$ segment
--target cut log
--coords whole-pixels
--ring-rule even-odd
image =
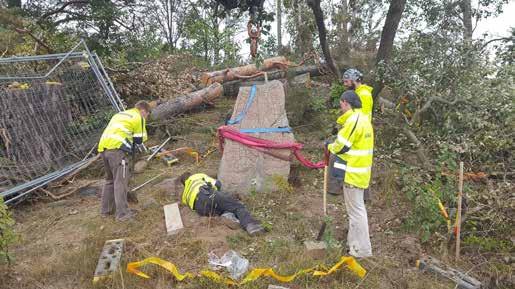
[[[250,79],[244,80],[240,79],[227,82],[222,85],[216,82],[205,88],[197,91],[192,92],[186,95],[178,97],[172,100],[160,103],[152,103],[153,108],[151,116],[152,120],[162,120],[190,110],[206,102],[210,102],[222,95],[233,97],[237,96],[240,87],[249,86],[257,81],[265,80],[265,75],[259,75]],[[325,65],[309,65],[305,66],[294,67],[287,70],[276,70],[265,73],[268,80],[286,78],[290,76],[292,77],[308,73],[312,76],[319,76],[323,75],[328,71]]]
[[[287,66],[288,62],[286,58],[281,56],[269,58],[264,60],[262,65],[259,69],[255,64],[250,64],[243,66],[216,71],[203,73],[201,77],[201,82],[205,85],[209,85],[216,82],[222,83],[233,80],[246,78],[250,76],[259,75],[262,73],[260,72],[276,68],[282,68]]]
[[[309,65],[305,66],[294,67],[287,70],[276,70],[268,72],[266,76],[268,80],[272,80],[284,78],[291,77],[304,74],[309,73],[311,77],[325,75],[328,71],[325,65],[320,66],[318,65]],[[223,83],[224,95],[229,97],[233,97],[238,96],[239,88],[245,86],[249,86],[258,81],[266,80],[264,75],[259,75],[250,79],[242,80],[242,79],[230,81]]]
[[[209,103],[223,94],[223,87],[220,83],[215,83],[205,88],[197,91],[195,91],[190,93],[186,95],[175,98],[175,99],[158,104],[152,111],[151,116],[152,120],[162,120],[167,118],[190,110],[204,103]]]

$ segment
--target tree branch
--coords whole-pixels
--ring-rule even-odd
[[[91,2],[88,0],[75,0],[67,2],[66,2],[61,5],[61,7],[51,11],[49,11],[41,16],[37,21],[37,23],[39,23],[49,17],[56,14],[63,12],[68,6],[78,4],[88,4]]]
[[[47,51],[49,53],[53,53],[54,51],[54,50],[50,48],[47,44],[33,34],[30,30],[26,29],[18,28],[14,28],[15,31],[20,34],[26,34],[28,35],[40,45],[44,47]]]
[[[482,45],[481,50],[482,50],[488,45],[494,42],[501,41],[508,41],[512,39],[509,37],[500,37],[502,38],[498,38],[492,39],[486,42]]]
[[[461,102],[465,103],[468,101],[461,99],[455,98],[454,100],[450,101],[446,99],[437,96],[433,96],[427,101],[424,104],[420,109],[415,111],[413,115],[412,120],[408,123],[411,125],[415,123],[419,120],[421,114],[425,112],[431,108],[433,103],[434,102],[438,102],[446,104],[450,106],[453,106]]]

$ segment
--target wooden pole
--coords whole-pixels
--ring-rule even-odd
[[[456,254],[455,259],[456,263],[459,260],[460,256],[460,249],[461,223],[462,205],[463,183],[463,174],[464,166],[463,162],[460,162],[459,174],[459,178],[458,199],[458,205],[457,216],[456,221],[457,219],[456,230]]]
[[[327,164],[324,168],[324,172],[323,197],[323,209],[324,217],[328,216],[327,215],[327,199],[328,183],[328,179],[329,177],[328,172],[328,168]]]

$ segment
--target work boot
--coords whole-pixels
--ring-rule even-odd
[[[264,233],[265,231],[263,227],[260,224],[256,223],[249,223],[246,227],[246,232],[251,236],[256,236]]]
[[[222,223],[231,229],[234,230],[238,229],[240,226],[239,220],[236,217],[234,213],[228,212],[226,212],[221,215],[222,219],[221,218]]]
[[[133,210],[129,210],[125,215],[116,218],[116,221],[123,222],[131,220],[133,220],[137,214],[137,212]]]

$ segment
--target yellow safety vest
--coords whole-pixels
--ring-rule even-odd
[[[98,152],[103,152],[104,150],[121,149],[127,152],[131,152],[133,142],[135,138],[141,138],[143,142],[147,140],[147,134],[145,126],[145,120],[137,109],[133,108],[116,114],[112,117],[108,125],[105,129],[100,139],[98,146]]]
[[[338,118],[337,123],[343,126],[338,133],[336,140],[328,146],[329,151],[338,156],[333,168],[335,173],[343,173],[337,176],[343,175],[343,181],[348,184],[364,189],[368,188],[371,176],[371,171],[373,155],[374,141],[374,134],[372,126],[368,116],[358,109],[348,111]]]
[[[202,186],[206,185],[211,184],[213,189],[217,190],[216,184],[217,180],[212,178],[207,175],[202,173],[198,173],[190,176],[185,182],[185,186],[184,190],[182,194],[182,203],[189,206],[193,211],[196,198]]]
[[[355,90],[355,92],[359,97],[361,101],[362,105],[362,112],[367,115],[371,122],[372,118],[373,100],[372,94],[373,88],[367,85],[361,84]]]

